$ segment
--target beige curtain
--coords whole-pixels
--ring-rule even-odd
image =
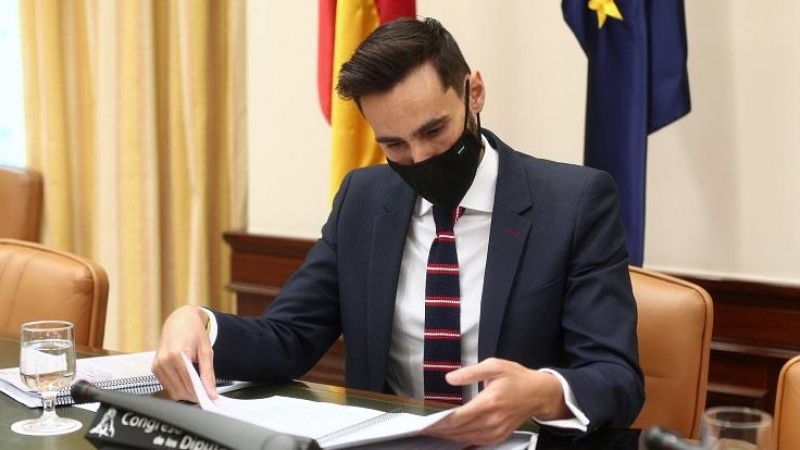
[[[111,280],[105,347],[132,352],[155,347],[163,320],[177,306],[188,303],[209,305],[223,310],[232,310],[232,300],[223,287],[229,276],[229,256],[221,232],[245,225],[245,149],[244,0],[22,0],[24,74],[29,165],[42,171],[45,180],[44,243],[86,256],[105,266]]]

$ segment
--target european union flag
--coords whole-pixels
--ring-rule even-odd
[[[621,208],[627,235],[627,245],[631,263],[639,266],[643,263],[647,145],[647,136],[691,111],[686,63],[687,47],[684,5],[682,0],[562,0],[562,8],[565,20],[574,33],[588,58],[588,80],[586,112],[584,164],[609,172],[614,178],[620,191]]]

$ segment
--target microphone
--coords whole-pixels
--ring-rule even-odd
[[[646,449],[651,450],[702,450],[702,446],[689,443],[682,439],[677,434],[660,427],[656,426],[648,429],[644,432],[644,441]]]
[[[260,426],[218,414],[209,412],[193,406],[155,397],[130,394],[100,389],[84,380],[79,380],[71,388],[72,397],[78,402],[100,402],[111,407],[116,407],[127,412],[121,419],[124,426],[148,433],[160,432],[176,439],[192,439],[187,434],[202,437],[219,445],[215,448],[219,446],[240,450],[320,450],[318,443],[310,438],[276,432]],[[87,440],[93,432],[97,437],[111,438],[115,436],[114,422],[117,411],[106,415],[99,421],[95,418],[96,425],[87,432]],[[135,446],[131,441],[124,444],[136,448],[151,448],[142,446]],[[110,427],[101,429],[105,421],[111,421]],[[120,432],[118,440],[124,439],[124,433]],[[133,413],[127,422],[125,418],[129,413]],[[152,436],[148,435],[148,439],[152,440]]]

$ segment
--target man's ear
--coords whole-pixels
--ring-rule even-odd
[[[485,86],[480,71],[475,71],[469,75],[470,84],[469,86],[470,94],[469,92],[470,98],[469,103],[471,111],[476,114],[481,112],[484,106],[485,100]]]

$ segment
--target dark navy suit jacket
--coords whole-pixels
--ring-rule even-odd
[[[479,360],[494,357],[512,360],[530,368],[552,367],[565,377],[590,421],[589,430],[602,426],[628,426],[636,417],[644,400],[643,377],[638,362],[636,330],[637,314],[628,272],[624,230],[621,222],[616,187],[608,174],[585,167],[545,161],[514,151],[485,129],[484,134],[499,154],[499,166],[481,309],[479,340]],[[246,318],[215,312],[220,329],[214,348],[217,376],[248,380],[284,380],[298,377],[309,370],[342,333],[346,350],[346,384],[351,387],[384,392],[396,292],[402,255],[416,197],[414,191],[386,165],[355,170],[344,179],[319,240],[311,249],[303,266],[289,279],[274,302],[260,318]]]

